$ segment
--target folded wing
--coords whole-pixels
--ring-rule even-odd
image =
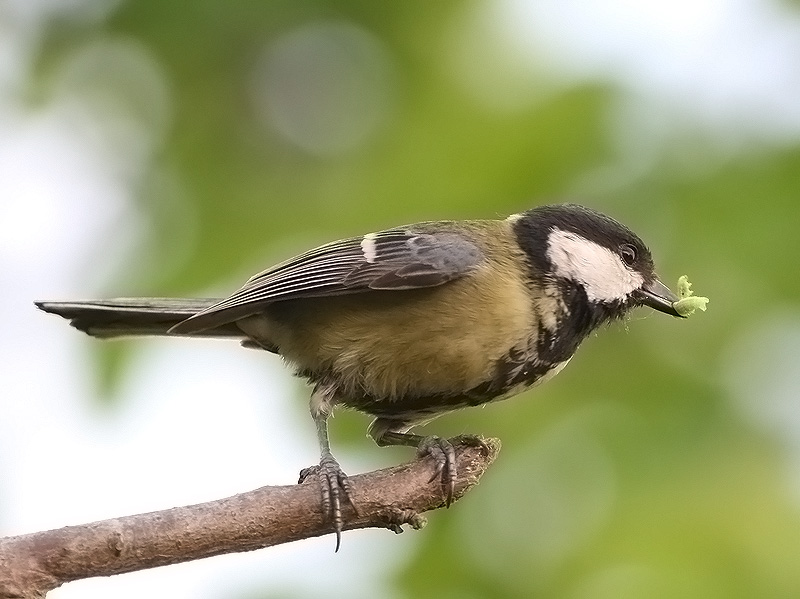
[[[478,266],[484,258],[480,250],[474,243],[455,232],[427,232],[404,228],[398,228],[333,242],[311,250],[253,276],[243,287],[229,297],[201,311],[173,327],[170,332],[176,334],[192,334],[254,314],[270,303],[294,299],[331,296],[368,292],[372,290],[404,290],[438,286],[463,276]]]

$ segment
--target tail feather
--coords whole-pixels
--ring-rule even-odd
[[[94,337],[105,338],[150,335],[162,336],[167,335],[170,328],[220,300],[214,299],[133,298],[116,298],[118,299],[62,302],[39,301],[35,303],[37,307],[46,312],[58,315],[69,320],[72,326]],[[234,324],[230,323],[219,327],[203,331],[191,336],[212,337],[244,337],[243,332]]]

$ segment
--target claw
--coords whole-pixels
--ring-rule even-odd
[[[480,448],[488,456],[489,448],[483,439],[475,435],[460,435],[449,440],[434,436],[425,437],[419,445],[417,451],[420,456],[428,455],[432,457],[435,463],[434,471],[428,482],[432,482],[438,478],[441,478],[446,507],[450,507],[454,500],[454,489],[458,475],[456,463],[455,446],[461,444]]]
[[[428,455],[435,461],[435,467],[433,472],[427,483],[430,483],[442,476],[448,463],[448,456],[440,444],[447,441],[436,437],[428,437],[418,448],[417,454],[421,456]]]
[[[308,478],[317,474],[319,470],[319,465],[314,465],[316,466],[312,466],[304,468],[300,471],[297,484],[303,484]]]
[[[320,482],[320,488],[321,506],[325,519],[332,524],[336,537],[335,553],[339,550],[341,542],[341,535],[344,522],[341,509],[343,501],[347,501],[358,517],[359,512],[352,500],[352,485],[346,474],[342,470],[335,458],[331,455],[324,455],[321,459],[319,465],[312,466],[301,470],[298,483],[303,483],[310,475],[316,475]]]

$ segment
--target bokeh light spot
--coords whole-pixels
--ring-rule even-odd
[[[267,47],[262,60],[256,64],[253,77],[252,96],[258,115],[269,128],[294,145],[312,154],[329,155],[353,150],[366,142],[385,120],[390,109],[391,69],[389,57],[381,42],[365,30],[345,22],[321,22],[303,26],[280,37]]]

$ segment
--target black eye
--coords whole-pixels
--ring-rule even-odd
[[[628,266],[632,266],[636,261],[637,257],[637,253],[636,249],[633,245],[629,244],[622,244],[619,249],[620,255],[623,260]]]

